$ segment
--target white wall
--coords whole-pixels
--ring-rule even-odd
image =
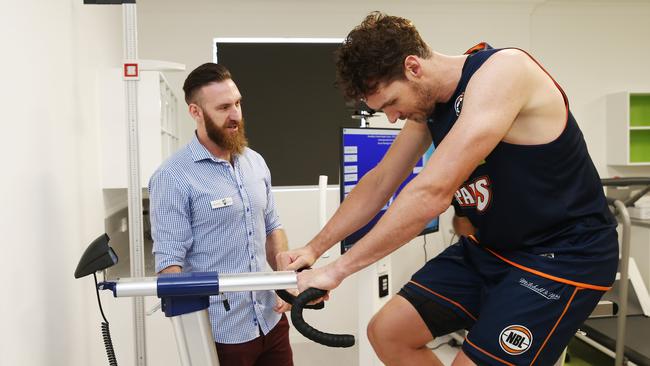
[[[532,50],[546,66],[564,88],[570,100],[572,111],[579,123],[587,141],[590,153],[603,177],[621,174],[630,175],[650,175],[650,169],[646,167],[620,168],[608,168],[606,165],[605,94],[628,90],[650,90],[650,73],[647,60],[650,59],[650,49],[646,46],[650,37],[650,3],[646,1],[631,2],[621,1],[604,1],[576,2],[572,1],[567,3],[555,2],[537,8],[532,18],[530,35]]]
[[[0,36],[2,40],[0,106],[2,133],[0,152],[2,163],[0,225],[2,233],[2,264],[0,268],[0,365],[72,365],[81,366],[101,363],[101,338],[99,328],[99,315],[90,279],[76,280],[72,277],[77,261],[87,244],[103,231],[103,204],[99,187],[95,87],[94,81],[96,72],[111,65],[119,65],[121,57],[121,14],[117,8],[83,6],[79,0],[26,0],[4,4],[0,16]]]
[[[0,146],[2,163],[0,227],[5,234],[0,287],[0,365],[84,365],[105,363],[99,335],[99,318],[89,279],[75,281],[71,276],[84,246],[103,230],[103,205],[99,179],[96,73],[121,63],[121,11],[119,6],[83,6],[80,0],[25,0],[5,5],[0,15],[2,44],[0,101],[4,141]],[[604,176],[650,174],[648,168],[613,169],[606,166],[604,94],[625,89],[650,90],[650,73],[646,64],[650,56],[650,3],[646,1],[434,1],[424,0],[402,1],[222,0],[142,0],[138,1],[140,57],[185,63],[189,70],[211,59],[213,37],[267,36],[316,37],[342,37],[372,9],[412,18],[429,44],[439,52],[457,54],[483,39],[497,46],[516,46],[531,50],[565,88],[599,171]],[[293,247],[301,245],[317,230],[316,216],[303,215],[304,203],[298,195],[278,194],[278,203]],[[121,364],[132,364],[130,302],[105,299]],[[166,320],[159,317],[148,321],[150,364],[176,364],[175,350]],[[400,250],[393,261],[395,290],[424,261],[422,246],[419,240]],[[331,308],[339,310],[346,299],[355,299],[354,277],[334,294]],[[325,329],[348,332],[354,314],[329,318]],[[185,73],[167,75],[180,97]],[[446,242],[448,235],[429,235],[431,246]],[[194,125],[182,112],[186,128],[183,136],[187,141]]]
[[[370,11],[379,10],[409,18],[414,22],[425,40],[437,51],[450,54],[460,53],[477,42],[485,40],[497,47],[515,46],[529,50],[554,76],[569,95],[573,112],[582,128],[599,171],[604,177],[617,173],[648,174],[648,168],[609,170],[605,162],[604,94],[627,89],[647,90],[650,86],[650,73],[646,67],[650,51],[646,45],[650,35],[650,3],[646,1],[541,0],[503,1],[353,1],[336,0],[327,2],[284,0],[217,1],[195,0],[180,3],[170,0],[141,0],[139,4],[141,51],[142,57],[168,59],[186,64],[189,71],[200,64],[212,60],[212,37],[342,37]],[[177,74],[170,78],[178,91],[186,74]],[[191,134],[192,122],[186,118],[187,134]]]

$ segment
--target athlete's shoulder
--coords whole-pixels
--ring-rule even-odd
[[[490,67],[498,69],[509,68],[516,67],[514,68],[519,68],[530,65],[532,59],[527,53],[522,50],[514,48],[505,48],[503,49],[495,50],[494,54],[485,62],[484,67]]]
[[[471,83],[475,84],[484,82],[493,85],[497,85],[511,82],[524,81],[530,78],[534,73],[537,68],[534,68],[535,62],[528,54],[521,50],[512,48],[498,49],[484,62],[472,77]]]

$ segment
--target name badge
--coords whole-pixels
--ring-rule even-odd
[[[220,199],[214,200],[210,202],[212,209],[222,208],[223,207],[230,206],[234,203],[232,197],[227,197]]]

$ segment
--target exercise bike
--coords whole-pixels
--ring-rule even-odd
[[[87,248],[81,258],[74,274],[76,279],[93,274],[95,281],[95,288],[100,309],[103,318],[102,329],[109,365],[118,365],[112,345],[108,324],[101,305],[99,290],[110,290],[114,297],[127,297],[156,296],[160,298],[163,314],[171,319],[182,366],[218,366],[219,362],[208,316],[209,296],[227,292],[275,290],[282,299],[292,305],[291,316],[293,326],[305,337],[315,342],[331,347],[352,347],[355,342],[354,336],[347,334],[332,334],[319,331],[305,322],[302,314],[304,309],[323,309],[323,303],[308,305],[313,301],[324,296],[326,291],[310,288],[296,296],[289,294],[286,289],[297,288],[297,273],[292,271],[227,274],[220,274],[216,272],[195,272],[162,274],[157,277],[127,278],[110,281],[97,282],[96,273],[117,264],[118,258],[109,244],[109,236],[104,234],[93,241]]]

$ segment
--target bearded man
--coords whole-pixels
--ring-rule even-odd
[[[156,170],[149,182],[150,212],[156,269],[157,273],[171,273],[199,271],[216,271],[226,273],[259,272],[265,270],[267,261],[272,269],[276,269],[276,254],[287,249],[287,238],[281,226],[272,195],[270,171],[261,155],[247,147],[241,108],[241,95],[227,67],[212,63],[206,63],[193,70],[186,79],[183,88],[191,117],[196,121],[195,135],[190,143],[173,155]],[[288,322],[284,313],[289,307],[271,291],[235,292],[210,298],[209,315],[220,364],[226,366],[293,365],[288,333]]]

